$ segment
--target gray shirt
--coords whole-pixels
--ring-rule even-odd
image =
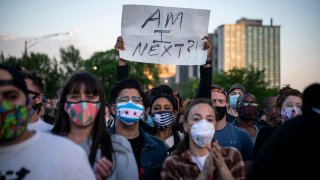
[[[113,171],[110,177],[108,177],[108,180],[118,180],[127,179],[138,180],[139,178],[138,169],[132,149],[130,144],[127,139],[120,135],[113,134],[112,136],[111,134],[112,144],[113,148],[115,152],[113,155]],[[90,146],[91,142],[86,142],[79,145],[82,147],[89,155]],[[98,150],[97,155],[97,159],[101,159],[101,154],[100,150]]]

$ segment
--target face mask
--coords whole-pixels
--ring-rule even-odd
[[[258,112],[257,107],[253,106],[243,106],[238,108],[238,115],[241,120],[250,121],[250,120],[254,120],[258,116]]]
[[[197,145],[200,147],[204,147],[211,142],[215,133],[215,129],[213,125],[209,122],[207,120],[203,119],[193,124],[190,131],[192,139],[195,143]]]
[[[237,100],[240,95],[237,94],[229,96],[229,103],[231,107],[236,108],[237,106]]]
[[[281,109],[281,114],[282,120],[283,122],[289,119],[291,119],[295,117],[300,114],[301,114],[301,109],[298,107],[294,106],[292,107],[288,107],[284,109]]]
[[[147,115],[147,119],[145,121],[150,127],[154,127],[154,123],[152,117],[149,115]]]
[[[154,123],[155,127],[161,129],[165,129],[172,126],[174,121],[173,113],[168,111],[163,111],[159,112],[156,112],[151,115],[152,118]]]
[[[1,116],[0,123],[0,128],[1,126],[0,133],[0,141],[4,141],[12,139],[21,135],[26,131],[27,123],[28,111],[26,106],[22,106],[14,104],[13,104],[5,100],[3,100],[0,106],[0,118]]]
[[[143,115],[144,109],[142,105],[133,103],[131,100],[128,102],[122,103],[118,103],[116,107],[116,115],[118,119],[120,119],[123,123],[127,125],[131,125],[141,120]]]
[[[222,120],[225,116],[227,112],[227,107],[226,106],[220,107],[216,106],[215,108],[217,112],[216,116],[216,120],[218,121]]]
[[[100,107],[100,102],[96,103],[89,102],[85,101],[81,101],[81,102],[74,103],[68,102],[65,103],[64,108],[65,111],[69,116],[72,122],[79,126],[86,126],[92,123],[95,119]]]
[[[107,128],[112,127],[113,127],[114,123],[114,120],[111,114],[110,116],[106,116],[105,119]]]

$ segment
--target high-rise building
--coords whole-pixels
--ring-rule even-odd
[[[219,26],[215,32],[211,37],[213,40],[214,48],[213,59],[213,71],[227,71],[235,67],[239,68],[252,66],[261,70],[265,68],[265,80],[269,82],[271,87],[280,87],[280,26],[274,26],[271,19],[270,26],[262,25],[262,20],[254,20],[242,18],[234,24],[226,24]]]

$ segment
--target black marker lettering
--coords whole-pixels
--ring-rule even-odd
[[[141,27],[142,28],[144,28],[149,21],[153,21],[158,20],[158,28],[160,24],[160,12],[159,7],[152,15],[147,18],[147,19]],[[157,14],[158,12],[158,17],[154,18],[153,15],[154,17],[156,13]]]
[[[172,43],[168,41],[163,41],[162,38],[162,34],[165,33],[170,33],[170,30],[154,30],[154,33],[161,33],[161,40],[160,41],[156,40],[153,40],[153,43]]]
[[[169,52],[170,48],[174,45],[170,45],[167,49],[165,45],[164,48],[165,49],[161,56],[162,58],[165,53],[166,51],[171,57],[171,54]]]
[[[139,54],[142,56],[148,45],[148,43],[146,43],[141,53],[141,48],[142,44],[140,41],[139,43],[136,47],[132,55],[133,56],[134,56],[138,48],[139,48]]]
[[[187,50],[190,54],[190,48],[193,47],[194,43],[194,41],[192,40],[188,40],[188,44],[192,43],[187,49]]]
[[[151,57],[152,56],[159,55],[157,54],[150,54],[150,52],[157,50],[153,48],[158,47],[159,47],[159,44],[154,44],[156,45],[151,45],[151,46],[148,53]]]
[[[183,48],[184,44],[175,44],[175,47],[180,47],[179,50],[178,59],[180,57],[181,49],[182,46]]]
[[[177,20],[180,15],[180,30],[181,28],[183,16],[183,12],[179,12],[174,20],[173,13],[167,14],[167,18],[166,22],[165,27],[166,28],[170,20],[171,20],[171,24],[174,25],[174,24]]]

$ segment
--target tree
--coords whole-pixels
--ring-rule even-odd
[[[197,79],[191,79],[185,82],[181,82],[177,84],[172,84],[171,86],[174,91],[178,91],[183,101],[185,100],[194,98],[197,92],[199,84],[199,80]]]
[[[256,96],[257,100],[260,105],[263,99],[264,98],[268,96],[276,96],[279,88],[274,88],[270,87],[269,83],[265,81],[265,70],[260,70],[255,68],[251,66],[252,67],[246,68],[234,68],[230,70],[227,72],[222,72],[214,73],[213,76],[213,84],[215,84],[219,85],[223,87],[228,91],[229,89],[232,85],[233,84],[237,82],[242,83],[246,89],[247,92],[252,94]]]
[[[68,77],[75,71],[82,69],[84,61],[82,59],[80,55],[80,51],[72,46],[73,45],[69,46],[65,49],[66,48],[60,48],[60,54],[61,62],[60,62],[62,66],[60,69],[63,73],[64,78],[65,77]]]
[[[116,68],[118,65],[118,56],[116,50],[112,49],[104,52],[97,52],[87,60],[84,61],[84,69],[95,74],[101,81],[104,87],[105,91],[106,97],[109,97],[112,86],[116,83]],[[154,86],[159,83],[159,70],[155,68],[154,64],[143,63],[133,62],[128,61],[129,69],[129,77],[137,80],[147,87]]]

